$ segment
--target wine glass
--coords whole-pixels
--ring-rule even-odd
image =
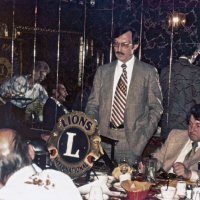
[[[155,182],[156,180],[157,163],[157,160],[154,158],[149,158],[146,160],[145,167],[145,176],[147,180],[147,181],[151,182]]]
[[[132,175],[132,179],[135,179],[133,180],[138,179],[136,178],[140,175],[139,162],[138,160],[135,160],[132,165],[133,169]]]

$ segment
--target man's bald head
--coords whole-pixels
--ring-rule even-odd
[[[22,158],[24,165],[29,164],[32,160],[33,158],[31,154],[30,156],[30,145],[24,140],[23,140],[18,132],[12,129],[0,129],[0,156],[7,156],[10,154],[17,154],[22,157]]]
[[[0,129],[0,182],[1,184],[5,184],[9,176],[11,175],[18,170],[32,163],[32,158],[30,147],[27,143],[26,141],[23,141],[19,134],[15,131],[11,129]]]
[[[6,156],[12,152],[13,152],[15,140],[16,135],[16,131],[15,131],[11,129],[0,129],[0,156]]]

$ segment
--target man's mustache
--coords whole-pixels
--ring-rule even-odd
[[[120,55],[124,55],[124,53],[122,52],[117,51],[116,54]]]

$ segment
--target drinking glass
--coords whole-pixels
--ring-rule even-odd
[[[146,176],[147,181],[151,182],[155,182],[156,178],[157,164],[157,159],[153,158],[147,158],[146,162],[145,163],[145,178]]]
[[[133,166],[132,178],[133,180],[137,179],[137,178],[141,173],[140,174],[141,170],[139,168],[139,161],[137,160],[133,163],[132,168]]]
[[[178,181],[177,183],[176,190],[176,194],[177,194],[179,198],[184,198],[186,194],[186,182],[184,181]]]

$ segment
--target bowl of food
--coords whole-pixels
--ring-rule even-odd
[[[138,200],[145,199],[147,196],[149,192],[150,188],[152,184],[153,183],[143,181],[139,182],[141,181],[137,181],[125,180],[127,181],[122,181],[121,183],[122,189],[123,187],[126,192],[127,192],[128,200]]]
[[[146,199],[147,196],[149,192],[149,190],[147,190],[145,191],[132,192],[128,192],[127,194],[128,198],[128,200],[141,200]]]

